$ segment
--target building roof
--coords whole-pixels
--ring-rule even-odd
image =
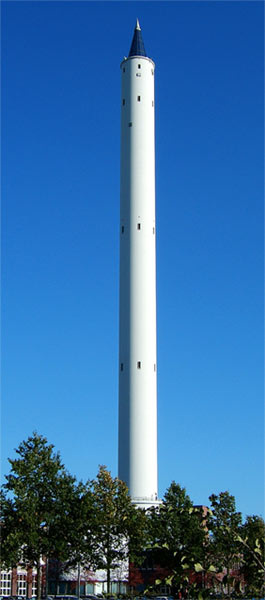
[[[136,56],[147,56],[144,45],[142,37],[142,34],[138,19],[137,19],[132,42],[129,54],[129,57]]]

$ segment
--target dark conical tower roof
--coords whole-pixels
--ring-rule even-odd
[[[139,23],[138,19],[137,19],[132,42],[129,54],[129,57],[136,56],[147,56],[146,53],[142,37],[141,29]]]

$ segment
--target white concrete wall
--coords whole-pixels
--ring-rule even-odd
[[[156,337],[156,267],[155,196],[155,141],[154,118],[154,63],[147,57],[130,57],[121,63],[122,84],[121,101],[121,171],[120,194],[120,293],[119,388],[119,477],[126,482],[133,500],[142,499],[155,500],[157,496],[157,428]]]

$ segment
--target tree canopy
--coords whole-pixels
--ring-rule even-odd
[[[160,508],[151,510],[149,515],[150,547],[152,554],[154,563],[163,568],[159,570],[163,576],[157,579],[156,585],[163,581],[171,587],[173,591],[188,587],[190,570],[202,561],[203,553],[203,547],[205,536],[205,529],[203,525],[203,514],[201,509],[194,506],[185,489],[173,481],[171,485],[166,492],[164,500]]]
[[[38,599],[41,595],[41,560],[43,556],[56,559],[67,560],[73,551],[72,541],[76,538],[76,531],[80,522],[80,516],[77,512],[81,490],[74,477],[66,471],[59,454],[54,452],[54,446],[48,443],[46,438],[34,432],[32,436],[21,443],[16,451],[17,458],[9,460],[11,467],[11,472],[6,477],[6,482],[3,487],[2,563],[8,567],[12,567],[19,562],[26,566],[35,566],[37,570],[38,592]]]
[[[212,549],[217,571],[221,571],[224,567],[226,570],[226,580],[228,591],[228,595],[230,595],[230,584],[232,583],[230,575],[233,564],[240,560],[240,550],[236,534],[240,529],[242,522],[242,517],[241,513],[236,511],[235,497],[231,495],[226,490],[218,495],[212,494],[209,498],[211,502],[211,515],[208,522],[209,528],[212,534]]]
[[[137,510],[131,501],[126,484],[117,478],[112,478],[110,473],[105,466],[101,466],[98,473],[97,478],[93,483],[93,488],[95,500],[95,513],[97,521],[96,530],[96,551],[97,555],[96,562],[98,568],[106,569],[107,575],[107,591],[110,592],[110,582],[111,570],[119,568],[124,565],[127,572],[127,560],[129,556],[133,557],[139,552],[139,548],[142,532],[141,526],[144,515],[137,514]]]
[[[242,557],[242,570],[244,578],[247,583],[248,593],[255,597],[260,596],[264,597],[265,587],[265,525],[264,521],[261,517],[253,515],[247,517],[246,521],[242,526],[240,535],[236,536],[241,545]]]
[[[174,481],[170,485],[160,506],[145,511],[132,504],[126,485],[110,473],[105,466],[100,466],[97,477],[84,483],[78,482],[65,468],[60,456],[46,438],[34,432],[27,440],[21,442],[16,451],[16,458],[9,459],[10,471],[1,492],[2,508],[1,531],[2,535],[1,556],[2,567],[11,568],[19,564],[36,568],[38,600],[41,596],[43,556],[53,562],[55,577],[59,577],[61,572],[76,567],[91,571],[106,569],[108,593],[112,574],[116,574],[116,579],[128,579],[132,586],[145,582],[144,571],[153,573],[152,590],[159,589],[160,584],[166,584],[174,594],[185,590],[195,594],[220,582],[225,585],[228,596],[233,589],[239,592],[243,583],[249,593],[260,597],[264,596],[264,542],[265,526],[262,517],[249,516],[243,524],[241,513],[236,510],[235,498],[228,491],[210,495],[210,507],[194,506],[184,487]],[[237,582],[233,573],[237,562]],[[131,566],[128,574],[128,560]]]

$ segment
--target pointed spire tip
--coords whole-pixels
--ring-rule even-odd
[[[129,57],[134,56],[147,56],[145,50],[143,41],[142,36],[142,34],[138,18],[137,19],[134,34],[129,54]]]

